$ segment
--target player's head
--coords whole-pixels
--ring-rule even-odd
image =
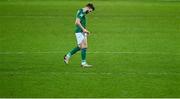
[[[87,14],[95,10],[95,8],[93,4],[92,3],[88,3],[86,6],[87,10],[86,9],[86,14]]]

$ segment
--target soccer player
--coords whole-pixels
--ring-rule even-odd
[[[81,55],[82,59],[81,66],[84,67],[91,67],[92,65],[87,64],[86,59],[86,51],[88,46],[87,45],[87,36],[91,33],[87,30],[86,25],[86,15],[91,12],[95,10],[95,8],[93,4],[92,3],[88,3],[84,8],[78,10],[77,14],[76,15],[75,25],[76,25],[75,33],[77,42],[77,47],[76,47],[69,52],[64,56],[64,61],[67,65],[69,61],[72,56],[73,55],[77,52],[81,50]]]

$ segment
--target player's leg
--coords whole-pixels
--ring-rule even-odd
[[[76,47],[69,52],[64,56],[64,61],[67,65],[68,64],[69,60],[71,57],[73,55],[80,50],[80,47],[76,46],[78,47]]]
[[[69,62],[69,60],[72,56],[73,55],[81,49],[80,46],[80,44],[84,38],[82,34],[83,33],[77,33],[75,34],[76,36],[78,46],[73,49],[64,56],[64,61],[67,65]]]
[[[69,58],[81,49],[77,46],[78,47],[76,47],[70,51],[67,55]]]
[[[85,35],[84,34],[84,39],[83,40],[80,44],[81,50],[81,55],[82,59],[81,66],[84,67],[91,67],[93,65],[88,65],[86,61],[86,53],[88,46],[87,40],[87,36]]]
[[[81,49],[81,52],[82,64],[85,64],[86,62],[86,57],[87,45],[87,40],[85,38],[80,45]]]

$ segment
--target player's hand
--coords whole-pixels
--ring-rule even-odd
[[[84,34],[85,33],[89,33],[89,31],[85,29],[83,29]]]
[[[89,31],[85,34],[90,35],[90,32]]]
[[[90,35],[90,32],[88,30],[84,29],[83,30],[83,31],[85,34]]]

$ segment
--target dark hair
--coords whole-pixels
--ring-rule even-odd
[[[92,3],[88,3],[86,6],[90,8],[94,11],[95,9],[94,5]]]

